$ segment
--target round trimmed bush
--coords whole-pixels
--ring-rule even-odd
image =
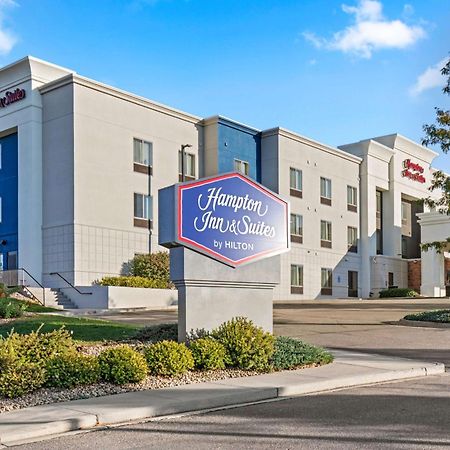
[[[265,331],[260,327],[254,325],[252,321],[243,317],[237,317],[221,325],[211,333],[212,337],[221,343],[226,349],[226,354],[225,363],[229,366],[237,367],[246,370],[266,370],[269,366],[269,360],[274,351],[274,336],[270,333]]]
[[[34,391],[43,385],[45,378],[45,371],[40,365],[17,359],[13,362],[10,362],[7,367],[0,372],[0,395],[10,398],[15,398]]]
[[[132,383],[139,382],[145,379],[148,371],[146,361],[142,354],[134,350],[129,345],[123,345],[105,350],[98,356],[98,362],[100,366],[100,373],[103,380],[112,382],[119,385],[127,383]]]
[[[306,343],[300,340],[289,337],[280,336],[275,339],[275,351],[271,359],[274,369],[282,370],[297,367],[304,365],[317,364],[326,364],[333,361],[332,355],[323,348],[314,346]]]
[[[70,354],[58,356],[50,359],[46,366],[46,386],[52,387],[71,388],[80,385],[94,384],[100,380],[100,366],[97,357],[85,355],[78,353]]]
[[[155,375],[170,376],[179,376],[194,368],[194,360],[191,352],[184,343],[180,343],[172,341],[161,341],[144,348],[144,353],[150,373]]]
[[[196,369],[210,370],[225,369],[225,364],[224,360],[226,356],[226,352],[225,348],[221,343],[210,337],[200,338],[192,342],[190,346]]]

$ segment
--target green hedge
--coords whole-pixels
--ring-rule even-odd
[[[226,349],[221,343],[210,337],[205,337],[193,341],[190,345],[190,350],[191,350],[196,368],[202,370],[211,370],[224,369],[225,365]]]
[[[22,317],[28,306],[24,303],[15,302],[11,300],[2,298],[4,299],[0,299],[0,318],[6,319]]]
[[[146,361],[143,355],[127,345],[120,345],[122,346],[115,347],[105,350],[99,355],[98,360],[100,367],[100,371],[102,379],[119,385],[129,383],[135,383],[144,380],[148,371]]]
[[[441,323],[450,323],[450,310],[433,310],[431,311],[427,311],[415,314],[407,315],[403,318],[407,320],[420,321],[425,321]]]
[[[275,343],[275,351],[271,359],[272,366],[276,369],[279,370],[289,369],[305,365],[318,364],[326,364],[333,361],[333,356],[323,348],[314,346],[294,338],[281,336],[276,338]]]
[[[100,366],[97,357],[85,355],[79,353],[56,356],[50,359],[46,365],[46,386],[52,387],[71,388],[80,385],[84,385],[93,384],[99,381],[100,377]]]
[[[269,366],[269,361],[274,351],[274,343],[275,339],[273,335],[254,325],[252,321],[243,317],[237,317],[221,325],[216,329],[212,331],[211,336],[222,344],[226,350],[226,354],[225,361],[228,366],[236,367],[246,370],[266,370]]]
[[[389,289],[381,290],[379,293],[379,297],[381,298],[398,297],[406,297],[413,298],[419,295],[418,294],[418,293],[412,289],[408,288],[391,288]]]
[[[147,278],[136,276],[119,276],[115,277],[104,277],[96,283],[103,286],[116,286],[127,287],[144,288],[165,289],[169,288],[169,287],[166,281],[162,280],[149,279]]]
[[[163,282],[167,285],[170,285],[170,256],[168,252],[157,252],[155,253],[137,255],[128,263],[130,275],[140,277],[146,278]]]
[[[161,341],[144,348],[144,354],[151,374],[166,376],[179,376],[194,368],[194,360],[191,352],[184,343],[180,343],[172,341]]]

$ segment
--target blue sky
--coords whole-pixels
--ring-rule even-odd
[[[441,93],[442,80],[437,69],[450,52],[450,2],[446,0],[340,0],[272,0],[209,0],[0,0],[0,64],[4,65],[29,54],[76,70],[79,74],[90,77],[203,117],[220,114],[261,129],[281,126],[328,144],[338,145],[397,131],[417,141],[422,138],[422,123],[434,122],[434,106],[449,107],[449,98]],[[434,165],[450,172],[450,155],[438,157]]]

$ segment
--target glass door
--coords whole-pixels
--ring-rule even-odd
[[[358,297],[358,272],[356,271],[348,271],[348,296],[351,297]]]

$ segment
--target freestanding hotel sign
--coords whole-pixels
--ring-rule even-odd
[[[288,203],[255,182],[237,173],[233,173],[177,186],[178,193],[177,242],[183,245],[233,267],[285,252],[289,249],[288,224]]]
[[[230,173],[191,182],[177,184],[159,191],[159,244],[170,248],[171,258],[171,278],[178,290],[179,330],[179,339],[184,340],[187,332],[193,329],[210,329],[235,316],[246,316],[267,330],[272,330],[272,311],[273,289],[279,282],[279,254],[289,251],[289,203],[263,186],[239,173]]]

